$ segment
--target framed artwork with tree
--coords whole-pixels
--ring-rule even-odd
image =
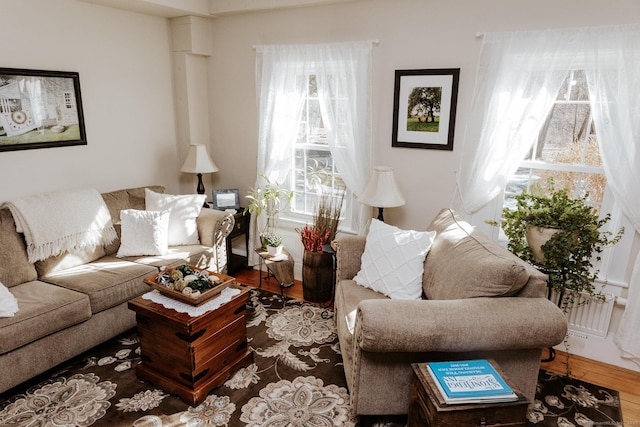
[[[402,147],[445,150],[452,151],[454,137],[457,96],[459,81],[459,68],[445,69],[395,70],[395,88],[394,99],[392,147]]]

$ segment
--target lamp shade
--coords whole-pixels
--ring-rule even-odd
[[[219,171],[218,167],[213,162],[209,156],[205,146],[200,144],[191,144],[187,156],[187,157],[180,170],[187,173],[211,173]]]
[[[398,187],[394,177],[394,168],[386,166],[376,166],[370,179],[365,189],[358,199],[359,202],[370,206],[382,208],[389,207],[396,207],[404,205],[406,202]]]

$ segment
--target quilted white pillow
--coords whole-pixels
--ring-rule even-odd
[[[145,191],[145,201],[146,209],[154,211],[170,210],[168,241],[169,246],[178,245],[183,245],[200,244],[199,240],[196,219],[200,213],[206,199],[206,195],[193,194],[185,195],[169,195],[155,192],[146,188]]]
[[[422,232],[411,230],[402,230],[397,227],[386,224],[376,219],[372,219],[361,260],[361,269],[354,278],[355,282],[365,287],[372,289],[393,299],[420,299],[422,292],[422,279],[424,268],[424,260],[433,243],[436,232]]]
[[[15,297],[7,288],[4,284],[0,283],[0,317],[13,317],[19,310],[17,299]]]
[[[170,210],[158,211],[154,211],[128,209],[120,211],[121,223],[121,244],[116,256],[118,257],[152,255],[165,255],[168,251],[168,239],[167,241],[170,214]]]

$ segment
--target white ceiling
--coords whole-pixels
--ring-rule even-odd
[[[84,2],[151,15],[169,18],[191,15],[206,17],[213,17],[223,15],[243,13],[265,10],[308,6],[322,4],[356,1],[357,0],[79,0]]]

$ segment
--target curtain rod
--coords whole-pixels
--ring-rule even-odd
[[[370,40],[365,40],[363,41],[368,41],[375,45],[377,45],[380,43],[379,39],[374,39]],[[254,44],[253,47],[253,49],[256,49],[261,46],[265,46],[263,45],[258,45]],[[338,43],[349,43],[347,42],[335,42]],[[328,43],[326,44],[330,44],[332,43]]]

